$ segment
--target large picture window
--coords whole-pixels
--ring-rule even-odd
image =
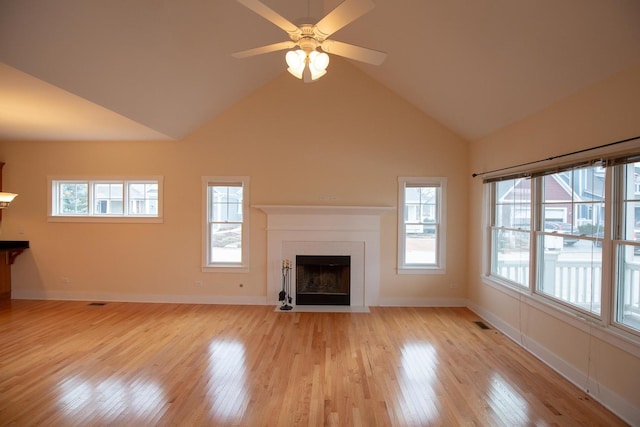
[[[205,194],[205,231],[204,268],[229,268],[233,271],[241,271],[237,269],[248,269],[248,199],[249,181],[248,177],[204,177],[203,182],[203,187]]]
[[[125,222],[159,222],[162,218],[162,178],[158,177],[103,179],[67,178],[49,177],[49,221],[70,221]]]
[[[640,156],[627,156],[566,166],[552,170],[518,174],[510,177],[498,177],[486,179],[488,259],[486,276],[493,283],[526,293],[540,301],[558,309],[572,311],[580,317],[590,317],[603,324],[609,324],[640,341]]]
[[[416,178],[400,177],[399,182],[399,204],[400,208],[398,224],[398,273],[416,274],[433,273],[443,273],[445,268],[445,253],[444,249],[445,237],[445,217],[444,213],[446,185],[446,178]]]

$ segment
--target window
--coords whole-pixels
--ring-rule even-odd
[[[204,177],[203,186],[205,205],[205,214],[204,269],[213,268],[217,271],[221,268],[228,268],[232,271],[248,271],[248,265],[249,232],[248,221],[249,177]]]
[[[491,193],[492,205],[490,225],[490,232],[493,240],[496,244],[492,246],[491,273],[495,276],[519,286],[528,286],[529,282],[531,213],[531,180],[522,178],[500,181],[493,185]]]
[[[163,180],[159,177],[126,179],[80,179],[76,178],[70,179],[49,177],[49,221],[88,221],[111,222],[161,222],[162,218],[161,201]]]
[[[640,155],[591,161],[550,170],[486,180],[488,259],[486,265],[486,275],[490,283],[507,286],[517,291],[526,293],[536,300],[556,309],[572,312],[582,318],[589,318],[605,325],[610,325],[640,343],[640,192],[637,187],[640,180]]]
[[[406,274],[444,273],[445,269],[444,245],[445,239],[445,218],[444,213],[446,185],[446,178],[419,178],[399,177],[399,204],[400,208],[398,224],[398,273]]]
[[[537,290],[547,296],[577,309],[601,315],[602,246],[593,240],[594,232],[604,227],[604,193],[605,185],[603,168],[598,165],[571,169],[537,178],[538,183],[542,185],[540,200],[538,204],[540,223],[537,227],[538,249],[537,264],[539,269]]]
[[[617,181],[620,185],[621,194],[620,225],[617,229],[618,237],[614,242],[617,261],[617,292],[615,306],[615,322],[625,327],[640,331],[640,195],[636,183],[640,177],[640,161],[620,166],[618,172]]]

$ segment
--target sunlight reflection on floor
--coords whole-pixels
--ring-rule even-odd
[[[399,383],[401,390],[399,405],[399,413],[409,425],[426,425],[438,419],[438,408],[439,402],[432,385],[436,379],[437,371],[437,352],[431,344],[420,342],[406,343],[401,350],[401,371],[399,377]]]
[[[125,414],[133,417],[138,416],[142,418],[153,414],[157,414],[165,404],[165,397],[162,388],[156,383],[152,381],[139,381],[129,384],[122,380],[111,378],[99,381],[89,380],[76,376],[63,381],[59,386],[59,405],[63,406],[66,412],[72,415],[83,413],[109,420]]]
[[[528,413],[528,406],[526,401],[499,373],[493,373],[491,377],[489,393],[489,403],[500,416],[500,420],[510,425],[526,425],[530,420]]]
[[[245,347],[241,342],[233,340],[214,340],[209,347],[209,364],[210,386],[207,394],[211,401],[211,413],[217,420],[225,422],[241,419],[246,410],[250,397],[246,387],[247,382],[245,360]]]

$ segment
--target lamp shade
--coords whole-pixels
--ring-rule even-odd
[[[299,49],[295,50],[288,51],[285,57],[288,67],[287,71],[301,80],[303,73],[306,63],[306,55],[304,51]]]
[[[325,71],[329,63],[329,55],[323,52],[314,51],[309,54],[310,64],[318,71]]]
[[[0,209],[3,209],[8,207],[13,200],[18,194],[13,193],[1,192],[0,193]]]
[[[311,76],[311,80],[314,81],[326,74],[326,68],[329,62],[329,58],[327,54],[323,52],[322,53],[314,50],[309,55],[309,69]]]

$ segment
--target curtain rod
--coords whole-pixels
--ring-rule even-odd
[[[473,178],[484,175],[493,173],[531,165],[543,162],[554,160],[560,158],[594,150],[604,148],[615,145],[624,143],[638,139],[640,139],[640,136],[634,137],[601,145],[572,152],[559,155],[539,160],[528,162],[513,166],[506,167],[484,172],[477,173],[473,173],[472,176]]]

